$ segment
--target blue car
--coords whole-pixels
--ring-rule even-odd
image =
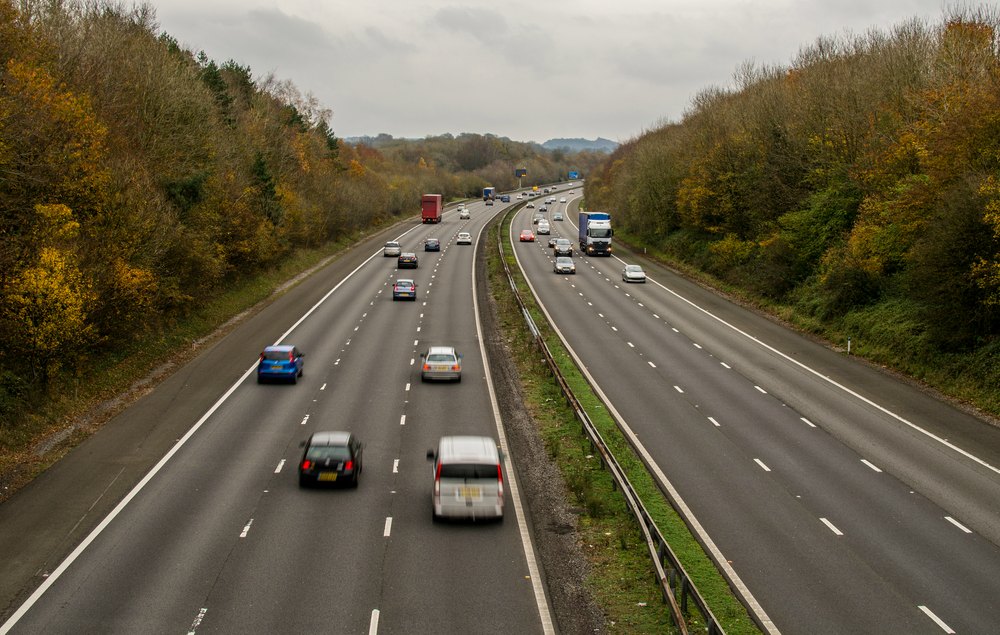
[[[288,345],[269,346],[261,353],[257,369],[257,380],[259,384],[269,379],[290,380],[294,385],[303,374],[303,361],[304,353],[300,352],[295,346]]]

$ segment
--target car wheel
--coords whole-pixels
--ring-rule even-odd
[[[456,383],[460,383],[462,379],[461,375],[458,375],[457,379],[456,377]]]
[[[299,487],[302,488],[307,488],[311,485],[308,479],[301,475],[299,477]]]
[[[258,384],[262,384],[264,383],[264,379],[259,375],[257,377],[257,382]]]
[[[291,382],[293,385],[298,383],[297,382],[298,376],[295,374],[293,374],[291,378]]]
[[[357,474],[352,481],[351,486],[351,488],[355,488],[354,489],[358,488],[359,484],[359,478]]]

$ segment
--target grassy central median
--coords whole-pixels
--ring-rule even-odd
[[[533,416],[549,454],[561,469],[571,502],[578,508],[581,545],[592,566],[588,586],[605,613],[609,630],[633,633],[659,633],[672,631],[672,622],[653,573],[653,566],[638,525],[619,491],[613,489],[611,475],[604,469],[573,411],[567,404],[538,349],[514,344],[531,341],[532,336],[505,276],[500,254],[496,252],[497,231],[508,237],[511,214],[492,227],[487,249],[491,291],[498,308],[498,318],[521,378],[526,407]],[[503,240],[503,254],[514,277],[518,291],[569,386],[609,446],[662,533],[727,633],[739,634],[760,632],[719,572],[660,491],[640,459],[635,454],[546,321],[518,270],[510,242]],[[693,632],[706,628],[695,609],[688,617],[688,626]]]

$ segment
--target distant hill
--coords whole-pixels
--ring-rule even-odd
[[[617,148],[619,144],[610,140],[599,137],[593,141],[581,138],[569,139],[562,138],[558,139],[550,139],[541,145],[548,150],[562,149],[576,152],[577,151],[587,150],[604,152],[608,153],[612,152]]]

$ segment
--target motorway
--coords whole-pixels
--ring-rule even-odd
[[[396,271],[396,258],[385,258],[374,240],[311,277],[247,321],[114,420],[0,508],[0,537],[5,558],[4,599],[10,601],[0,633],[81,632],[121,633],[350,632],[354,633],[473,632],[552,633],[554,629],[517,489],[516,468],[508,455],[505,465],[506,515],[503,523],[433,523],[431,513],[432,470],[425,454],[443,434],[489,435],[504,444],[495,402],[488,385],[472,289],[475,246],[453,244],[460,229],[478,235],[500,204],[493,207],[474,202],[470,221],[449,210],[441,224],[406,223],[397,231],[404,250],[418,253],[419,269]],[[363,471],[358,489],[299,489],[296,468],[304,439],[316,430],[350,430],[365,444]],[[257,385],[254,371],[258,350],[277,341],[294,344],[306,353],[304,375],[296,385]],[[419,353],[433,343],[453,345],[464,355],[462,383],[423,384],[419,374]],[[416,302],[393,302],[390,285],[397,276],[416,279],[419,296]],[[425,253],[421,246],[428,235],[441,239],[441,253]],[[68,490],[78,487],[84,496],[69,496]]]
[[[642,262],[650,278],[646,284],[625,284],[620,277],[624,261],[638,260],[620,248],[612,258],[575,256],[576,275],[554,274],[547,235],[521,244],[517,234],[531,226],[531,209],[517,214],[509,230],[517,259],[544,311],[653,471],[663,490],[673,492],[694,518],[701,534],[766,630],[776,633],[997,633],[1000,625],[1000,431],[886,374],[815,343],[646,261]],[[546,216],[562,210],[567,220],[550,223],[553,233],[577,243],[577,193],[566,203],[551,204]]]

